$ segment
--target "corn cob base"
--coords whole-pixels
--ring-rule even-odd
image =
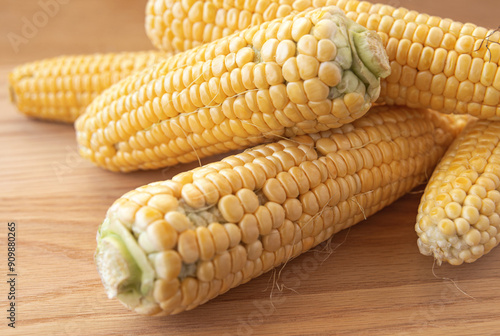
[[[327,239],[335,233],[364,219],[392,202],[426,179],[456,133],[451,118],[431,111],[377,107],[365,117],[338,129],[294,138],[256,147],[239,154],[175,176],[172,180],[146,185],[128,193],[114,203],[99,231],[96,261],[103,282],[110,297],[117,297],[128,307],[142,314],[174,314],[191,309],[297,256]]]
[[[433,255],[440,264],[443,260],[454,265],[473,262],[493,249],[500,241],[500,121],[479,120],[471,122],[469,126],[462,132],[452,145],[439,164],[430,180],[422,198],[417,218],[416,231],[419,235],[418,244],[421,253],[427,255]]]

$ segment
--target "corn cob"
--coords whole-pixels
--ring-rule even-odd
[[[433,255],[439,263],[446,261],[454,265],[458,265],[464,262],[473,262],[493,249],[500,241],[500,121],[479,120],[471,122],[453,143],[433,174],[422,198],[417,218],[416,230],[419,236],[418,245],[421,252],[426,255]]]
[[[392,202],[425,180],[457,133],[452,118],[436,112],[398,107],[377,106],[362,118],[340,128],[310,135],[305,135],[255,147],[244,152],[175,176],[171,180],[149,184],[125,194],[111,206],[97,236],[96,264],[109,297],[116,297],[130,308],[141,314],[174,314],[191,309],[297,256],[324,241],[337,232],[359,222]]]
[[[392,74],[382,82],[380,101],[392,104],[431,108],[442,112],[468,114],[481,118],[500,119],[500,32],[483,28],[469,23],[465,24],[400,8],[363,1],[345,0],[262,0],[241,2],[233,1],[176,1],[150,0],[147,7],[147,32],[154,44],[166,50],[178,50],[237,31],[243,25],[248,25],[317,6],[334,5],[345,11],[347,16],[368,29],[377,31],[383,41],[391,62]]]
[[[15,68],[9,75],[9,80],[11,101],[16,104],[19,110],[28,116],[41,119],[65,122],[74,122],[79,115],[83,113],[88,104],[100,93],[113,84],[133,73],[141,70],[157,61],[162,57],[167,57],[170,53],[166,53],[154,51],[146,52],[131,52],[87,55],[65,56],[42,60],[25,64]]]
[[[151,169],[188,162],[211,155],[245,147],[278,137],[317,132],[340,126],[364,115],[379,93],[379,76],[388,76],[388,65],[385,53],[376,34],[348,20],[336,7],[327,7],[275,20],[174,56],[152,66],[136,76],[132,76],[117,84],[94,101],[76,123],[77,135],[81,155],[101,166],[111,170],[129,171],[139,169]]]

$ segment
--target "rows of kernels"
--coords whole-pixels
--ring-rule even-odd
[[[11,92],[11,98],[21,112],[32,117],[43,119],[67,122],[74,122],[78,116],[82,114],[91,101],[107,88],[133,73],[139,71],[156,62],[161,58],[170,56],[162,52],[152,51],[148,52],[138,52],[69,56],[59,57],[25,64],[14,69],[8,78]]]
[[[448,117],[428,111],[377,107],[364,118],[338,129],[263,145],[174,177],[172,181],[160,182],[139,188],[125,195],[113,205],[108,214],[111,219],[117,219],[135,234],[142,249],[147,253],[156,273],[154,297],[164,314],[171,314],[195,307],[233,287],[245,282],[317,245],[335,233],[360,221],[397,199],[423,180],[436,163],[453,137],[454,130]],[[191,214],[215,213],[214,222],[191,222]],[[197,294],[183,290],[184,286],[191,288],[211,288]],[[387,145],[394,143],[392,160],[384,152]],[[242,187],[235,192],[226,188],[227,184],[237,184]],[[210,202],[212,192],[220,196],[216,205]],[[322,150],[333,146],[339,149],[326,153]],[[448,137],[435,137],[443,131]],[[195,192],[203,184],[203,193]],[[376,133],[378,138],[369,137]]]
[[[127,171],[138,169],[152,169],[195,160],[199,158],[260,143],[269,138],[317,132],[342,125],[358,118],[366,112],[372,98],[366,91],[363,83],[350,71],[351,61],[343,61],[345,69],[337,62],[335,41],[345,49],[349,43],[344,31],[337,28],[331,7],[324,12],[319,10],[288,17],[247,30],[174,56],[137,76],[128,78],[94,101],[85,115],[76,123],[82,155],[109,169]],[[280,38],[276,25],[283,22],[289,22],[287,37]],[[286,49],[296,45],[294,55]],[[278,52],[280,56],[281,65],[274,59]],[[331,90],[336,90],[334,99],[330,98]],[[319,51],[324,61],[318,62]],[[330,86],[339,84],[338,91]],[[316,32],[317,25],[323,29]]]
[[[292,13],[292,6],[293,1],[289,0],[279,2],[266,0],[248,1],[178,1],[150,0],[147,5],[146,14],[146,31],[153,44],[160,49],[182,51],[187,50],[207,42],[210,42],[238,31],[244,30],[250,26],[256,26],[266,21],[270,21],[278,17],[284,17]]]
[[[497,82],[500,53],[500,48],[497,44],[500,40],[500,33],[470,24],[464,24],[446,19],[421,14],[401,8],[396,8],[385,5],[373,5],[367,2],[336,0],[313,2],[313,6],[325,3],[337,6],[346,11],[347,16],[369,29],[377,31],[384,42],[391,62],[392,74],[382,82],[380,101],[392,104],[404,104],[409,106],[430,108],[448,113],[465,113],[482,118],[500,118],[500,86]]]
[[[269,11],[275,16],[268,16],[267,21],[288,12],[290,5],[294,12],[329,5],[335,5],[345,11],[347,16],[367,28],[378,32],[384,42],[391,61],[392,75],[382,82],[381,101],[392,104],[431,108],[449,113],[466,113],[482,118],[500,117],[500,71],[499,67],[500,55],[500,33],[470,24],[464,24],[395,7],[354,0],[306,0],[287,2],[272,0],[263,2],[276,6],[277,10]],[[165,14],[174,9],[162,7],[156,11],[152,10],[155,2],[164,2],[151,0],[148,18],[158,25],[154,28],[150,27],[150,36],[156,44],[170,50],[171,45],[168,25],[160,21],[173,14]],[[222,32],[231,33],[239,28],[233,24],[231,28],[227,28],[228,21],[220,20],[218,29],[207,25],[206,29]],[[219,18],[231,11],[240,12],[240,8],[236,9],[236,3],[229,3],[223,9],[221,3]],[[196,36],[185,36],[187,46],[191,43],[191,39],[201,42]],[[210,1],[205,1],[208,7],[216,6]],[[173,5],[181,8],[178,1]],[[259,17],[263,13],[253,12]],[[251,7],[244,10],[251,12]],[[161,43],[158,36],[163,36]]]
[[[500,122],[480,120],[468,126],[453,144],[443,160],[436,169],[422,198],[417,219],[416,230],[419,235],[419,246],[422,253],[431,254],[440,261],[446,261],[452,264],[460,264],[464,262],[473,262],[496,246],[500,240],[500,126]]]

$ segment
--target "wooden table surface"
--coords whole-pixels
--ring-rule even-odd
[[[455,267],[447,265],[433,267],[433,259],[420,255],[417,248],[414,222],[420,193],[410,194],[367,220],[334,237],[331,245],[320,245],[321,254],[308,253],[287,264],[288,278],[276,281],[275,272],[270,272],[192,311],[169,317],[143,317],[131,313],[117,301],[107,299],[93,262],[96,230],[107,209],[115,199],[131,189],[150,182],[167,178],[196,164],[182,165],[162,171],[140,172],[126,175],[107,172],[78,157],[73,126],[31,120],[18,113],[8,100],[6,78],[12,67],[23,62],[61,54],[137,50],[152,48],[144,33],[143,22],[145,0],[137,1],[112,0],[62,1],[55,15],[17,50],[5,38],[9,32],[20,33],[23,23],[42,9],[39,0],[1,0],[0,83],[0,215],[2,224],[0,230],[0,267],[2,279],[0,287],[0,334],[7,335],[357,335],[500,335],[500,247],[475,263]],[[489,27],[497,27],[500,23],[498,1],[476,1],[396,0],[389,3],[463,21],[469,21]],[[17,237],[16,329],[7,328],[7,259],[6,254],[7,222],[16,222]]]

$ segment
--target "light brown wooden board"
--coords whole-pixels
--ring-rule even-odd
[[[0,51],[0,191],[0,280],[0,334],[5,335],[261,335],[285,334],[298,335],[499,335],[500,328],[500,248],[473,264],[435,267],[436,278],[432,273],[433,259],[419,254],[413,225],[420,194],[409,195],[369,219],[338,235],[332,241],[333,253],[320,264],[308,253],[289,263],[283,272],[288,272],[288,280],[278,282],[294,289],[272,290],[273,272],[268,273],[192,311],[169,317],[145,317],[132,314],[117,301],[107,299],[93,263],[96,229],[112,202],[130,189],[154,181],[168,178],[195,165],[181,165],[166,171],[141,172],[125,175],[108,172],[78,158],[73,126],[35,121],[20,115],[8,101],[6,78],[9,70],[21,62],[63,54],[147,49],[151,46],[144,33],[143,22],[145,1],[106,0],[68,1],[16,54],[6,38],[9,32],[20,33],[23,17],[30,19],[41,8],[37,0],[2,0],[0,16],[1,28]],[[492,27],[500,25],[500,4],[496,1],[401,1],[392,4]],[[15,331],[7,327],[6,308],[8,288],[4,280],[7,274],[6,257],[7,224],[10,220],[17,223],[17,319]]]

